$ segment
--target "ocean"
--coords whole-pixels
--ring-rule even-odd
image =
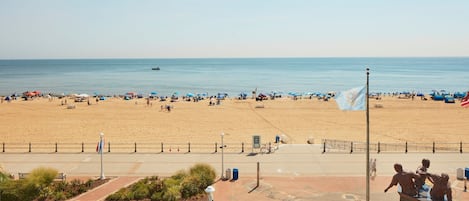
[[[147,95],[152,92],[156,92],[160,95],[169,96],[176,92],[182,95],[189,93],[206,93],[213,95],[220,93],[228,93],[232,98],[242,92],[249,93],[257,88],[258,93],[269,93],[273,91],[287,93],[292,92],[301,93],[339,91],[366,85],[366,68],[370,69],[370,92],[400,92],[404,91],[429,93],[433,90],[445,90],[449,92],[464,92],[469,90],[469,57],[430,58],[267,58],[185,59],[78,59],[56,60],[0,60],[0,95],[9,95],[15,93],[38,90],[44,93],[62,94],[85,93],[90,94],[119,95],[129,92],[135,92]],[[161,70],[151,70],[157,66]]]

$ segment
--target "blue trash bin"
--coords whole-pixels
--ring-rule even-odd
[[[238,169],[237,168],[233,168],[233,176],[232,180],[238,180],[238,175],[239,177],[238,173]]]
[[[467,180],[469,177],[469,168],[466,167],[465,170],[465,176]]]

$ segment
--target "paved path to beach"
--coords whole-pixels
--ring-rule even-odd
[[[245,200],[254,198],[258,200],[364,200],[365,188],[365,153],[328,153],[322,154],[321,145],[283,145],[274,154],[227,153],[223,155],[223,168],[237,168],[239,172],[239,181],[217,181],[214,185],[216,189],[215,196],[223,198],[217,200]],[[106,153],[103,160],[105,176],[110,177],[126,178],[118,185],[105,185],[100,189],[107,192],[112,192],[132,182],[137,178],[151,175],[168,176],[181,169],[187,169],[197,163],[207,163],[212,165],[220,175],[222,167],[222,154],[218,152],[204,154],[196,153]],[[384,153],[378,154],[374,153],[370,156],[377,159],[377,176],[371,183],[371,191],[372,200],[397,200],[397,194],[391,191],[385,194],[383,190],[389,184],[391,177],[394,173],[393,164],[400,161],[405,170],[414,171],[418,166],[422,158],[427,158],[431,160],[430,172],[435,173],[446,172],[450,174],[455,192],[455,200],[469,200],[469,193],[463,193],[463,182],[456,179],[456,169],[469,166],[469,155],[465,153]],[[1,153],[0,163],[6,171],[11,173],[24,172],[29,172],[33,169],[41,166],[54,168],[72,177],[97,177],[100,173],[100,154],[81,153],[71,154],[49,153],[42,154],[36,153]],[[256,188],[257,161],[260,165],[260,186]],[[99,194],[98,189],[89,194]],[[96,200],[105,197],[100,195]]]

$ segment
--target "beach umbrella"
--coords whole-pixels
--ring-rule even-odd
[[[135,92],[128,92],[124,95],[134,97],[138,94]]]
[[[152,91],[150,94],[153,96],[159,94],[155,91]]]
[[[194,94],[192,93],[188,93],[184,96],[189,97],[194,97]]]
[[[289,92],[288,94],[291,96],[298,97],[296,96],[301,96],[301,93],[295,92]]]
[[[87,98],[90,96],[87,94],[80,94],[78,95],[76,96],[78,97],[83,98]]]
[[[207,97],[208,95],[208,93],[199,93],[198,92],[197,97]]]

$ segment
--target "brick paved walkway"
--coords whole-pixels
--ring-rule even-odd
[[[100,201],[104,200],[107,196],[117,191],[122,188],[131,184],[142,178],[140,177],[125,176],[123,177],[119,177],[112,179],[108,182],[107,183],[100,186],[77,197],[71,199],[68,201]]]

